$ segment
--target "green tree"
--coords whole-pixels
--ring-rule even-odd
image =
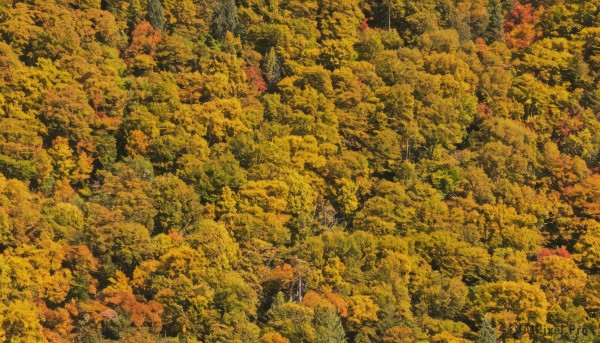
[[[148,21],[156,30],[160,31],[164,31],[165,19],[165,15],[163,7],[160,0],[148,0],[147,9],[147,15]]]
[[[215,4],[212,21],[212,33],[214,37],[220,40],[224,38],[226,33],[229,32],[236,33],[239,25],[239,20],[235,0],[217,0]]]
[[[500,0],[489,0],[487,6],[487,10],[489,14],[489,23],[486,32],[486,39],[488,43],[492,43],[496,41],[504,41],[504,18],[503,13],[502,4]]]
[[[269,91],[274,91],[277,84],[281,79],[281,64],[274,47],[271,47],[265,57],[264,56],[263,68]]]
[[[496,332],[489,319],[486,315],[483,320],[482,325],[480,329],[477,334],[476,343],[496,343],[497,339]]]
[[[345,332],[340,319],[335,310],[330,308],[318,308],[315,312],[316,342],[321,343],[346,343],[347,341]]]

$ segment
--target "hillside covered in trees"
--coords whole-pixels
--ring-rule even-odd
[[[0,341],[13,343],[188,342],[286,343],[517,342],[599,342],[600,327],[600,0],[85,0],[0,0]],[[572,330],[515,333],[519,325]]]

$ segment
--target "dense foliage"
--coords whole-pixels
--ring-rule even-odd
[[[322,343],[477,342],[510,341],[514,327],[575,325],[578,330],[518,336],[522,342],[593,342],[594,335],[582,335],[583,329],[600,333],[600,57],[600,0],[195,0],[0,0],[0,342],[157,342]]]

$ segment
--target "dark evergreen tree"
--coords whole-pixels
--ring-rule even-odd
[[[496,332],[487,316],[486,316],[483,321],[481,329],[478,332],[477,338],[475,342],[478,343],[496,343],[497,341]]]
[[[147,6],[147,17],[148,21],[155,29],[159,31],[163,31],[165,22],[164,10],[159,0],[149,0]]]
[[[504,33],[504,21],[502,5],[499,0],[489,0],[487,8],[489,15],[489,24],[486,31],[486,40],[488,43],[492,43],[496,41],[503,41]]]
[[[335,310],[328,308],[318,308],[315,314],[315,325],[317,333],[317,343],[347,343],[346,335],[340,319]]]
[[[238,25],[237,6],[236,8],[235,0],[220,0],[216,2],[214,10],[212,22],[212,33],[214,37],[218,39],[222,39],[227,32],[235,33],[237,29]]]
[[[272,47],[266,55],[264,60],[263,67],[268,88],[269,91],[273,91],[278,82],[281,80],[281,65],[274,48]]]

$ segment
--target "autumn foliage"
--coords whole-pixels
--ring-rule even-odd
[[[111,342],[212,343],[591,342],[598,338],[567,330],[551,335],[507,335],[514,327],[576,327],[600,333],[600,28],[600,1],[424,0],[242,0],[0,0],[0,342],[104,343]]]

